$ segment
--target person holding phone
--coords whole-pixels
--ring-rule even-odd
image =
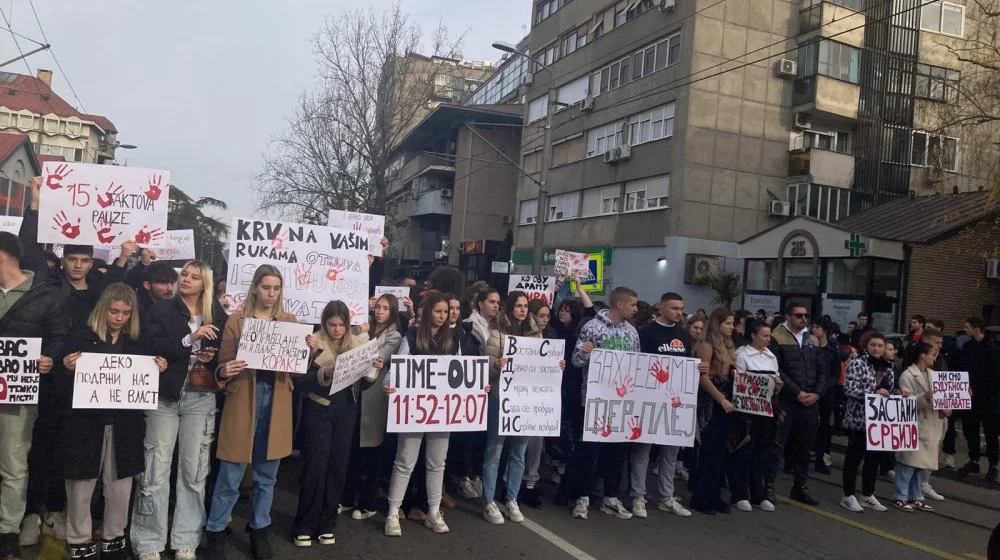
[[[190,261],[180,270],[177,297],[155,303],[144,318],[142,333],[143,342],[151,352],[167,359],[167,369],[160,375],[158,408],[146,413],[145,460],[146,470],[141,477],[133,511],[131,538],[134,551],[140,560],[159,560],[169,538],[176,560],[195,560],[205,518],[205,485],[209,470],[210,449],[215,432],[216,401],[214,393],[219,388],[211,374],[216,356],[209,348],[218,345],[219,329],[213,322],[213,278],[211,266],[198,261]],[[178,450],[176,497],[172,527],[168,523],[171,468],[175,446]]]

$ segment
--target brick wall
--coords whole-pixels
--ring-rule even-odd
[[[932,245],[918,245],[913,247],[907,285],[908,292],[905,312],[903,316],[905,328],[911,315],[918,314],[945,321],[946,334],[952,334],[963,326],[967,316],[984,314],[983,306],[988,305],[1000,306],[1000,280],[988,280],[985,276],[985,259],[1000,257],[1000,220],[993,216],[965,229],[959,233]],[[986,317],[990,324],[1000,324],[1000,309],[993,310],[994,318]]]

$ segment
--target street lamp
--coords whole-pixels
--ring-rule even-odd
[[[138,148],[139,147],[133,144],[125,144],[118,142],[117,141],[114,147],[116,149],[125,149],[129,150]]]
[[[522,51],[517,50],[515,46],[502,41],[496,41],[491,45],[500,51],[523,57],[528,60],[534,62],[537,67],[549,73],[549,85],[546,95],[546,119],[544,127],[542,163],[537,201],[537,205],[532,260],[532,273],[540,276],[542,267],[544,226],[547,190],[547,176],[551,161],[552,105],[555,99],[555,90],[552,86],[552,79],[554,75],[550,68],[536,58]]]

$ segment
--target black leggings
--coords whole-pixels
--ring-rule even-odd
[[[870,496],[874,493],[879,471],[879,467],[886,455],[891,455],[891,452],[877,451],[870,451],[866,449],[866,436],[864,430],[847,430],[848,436],[848,445],[844,461],[843,476],[843,486],[844,496],[854,495],[856,491],[856,480],[859,468],[863,461],[862,476],[862,496]]]

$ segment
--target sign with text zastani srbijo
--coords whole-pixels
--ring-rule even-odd
[[[917,422],[917,402],[916,397],[891,396],[887,397],[877,394],[865,394],[865,404],[867,449],[881,451],[919,451],[918,427]]]
[[[0,405],[9,404],[37,405],[39,397],[39,377],[38,364],[41,352],[41,338],[0,338]]]
[[[230,236],[227,294],[231,294],[230,310],[241,309],[258,266],[266,264],[275,266],[282,273],[284,308],[302,323],[320,324],[322,310],[330,300],[340,300],[350,308],[352,325],[360,325],[368,321],[369,275],[369,242],[367,236],[354,231],[323,226],[238,218],[234,218]]]
[[[67,162],[46,162],[43,168],[39,207],[38,242],[83,245],[118,245],[133,238],[141,247],[166,232],[170,180],[168,171],[128,167]]]
[[[390,360],[387,383],[397,389],[390,397],[386,431],[392,433],[486,431],[487,397],[485,387],[488,382],[489,358],[484,356],[408,356],[393,355]]]

